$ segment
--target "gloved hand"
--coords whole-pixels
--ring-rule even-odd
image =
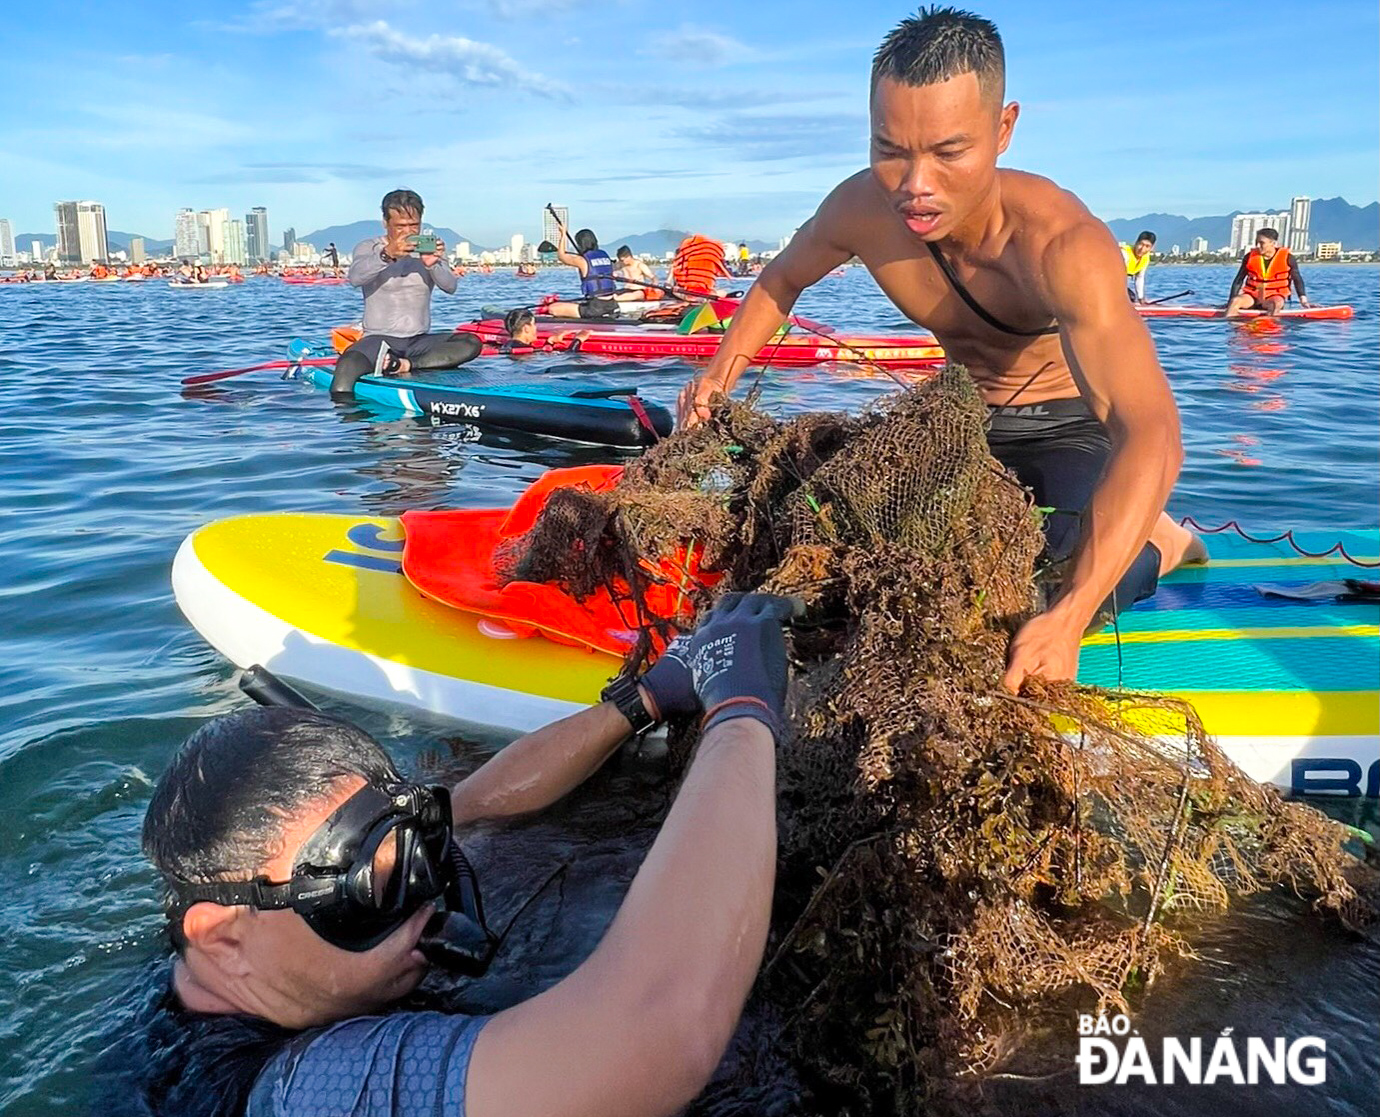
[[[791,600],[774,595],[733,593],[724,596],[690,639],[687,658],[693,676],[694,687],[706,712],[703,731],[732,718],[751,717],[766,725],[778,742],[781,738],[787,683],[787,656],[781,625],[795,611]]]
[[[697,713],[700,708],[700,700],[695,690],[693,677],[687,658],[691,637],[687,635],[679,635],[670,643],[660,657],[638,680],[657,708],[648,711],[656,720],[663,721],[669,718]]]

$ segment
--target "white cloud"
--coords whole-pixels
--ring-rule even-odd
[[[659,33],[651,39],[650,53],[676,62],[683,65],[706,68],[723,66],[753,58],[756,52],[741,42],[723,34],[684,24],[675,31]]]
[[[356,23],[397,7],[397,0],[256,0],[251,6],[247,21],[236,29],[259,31],[273,31],[304,28],[327,28]]]
[[[498,47],[461,37],[433,34],[425,38],[411,38],[395,30],[383,20],[368,24],[351,26],[331,33],[362,42],[376,57],[398,66],[418,68],[448,76],[466,86],[519,89],[544,97],[563,98],[569,96],[567,87],[542,75],[527,70]]]

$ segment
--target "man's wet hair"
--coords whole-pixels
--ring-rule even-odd
[[[415,213],[420,217],[424,211],[423,201],[415,191],[404,189],[395,189],[384,196],[381,203],[382,214],[386,221],[390,213],[397,213],[406,214]]]
[[[1256,234],[1257,238],[1264,237],[1277,243],[1279,239],[1279,231],[1270,227],[1265,227],[1258,230]]]
[[[629,246],[627,245],[623,245],[618,248],[616,254],[616,258],[625,258],[630,259],[633,255]]]
[[[251,708],[215,718],[201,726],[184,741],[157,783],[145,816],[142,832],[142,850],[164,879],[196,883],[250,880],[281,851],[281,837],[286,825],[308,807],[331,797],[342,778],[357,777],[378,785],[398,780],[397,769],[383,748],[362,730],[330,715],[288,708]],[[164,897],[173,946],[184,950],[180,909],[171,895]]]
[[[1153,245],[1157,240],[1156,234],[1147,230],[1139,233],[1137,238],[1137,242],[1145,241]]]
[[[871,83],[874,92],[879,80],[885,78],[914,87],[938,84],[965,73],[976,74],[983,97],[1001,105],[1005,91],[1004,49],[999,32],[991,21],[961,9],[934,5],[920,8],[915,15],[902,21],[885,37],[874,56]]]
[[[599,242],[594,232],[587,228],[582,228],[575,233],[573,239],[577,249],[581,254],[599,249]]]

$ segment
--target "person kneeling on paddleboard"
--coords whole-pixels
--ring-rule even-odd
[[[682,422],[702,422],[714,397],[729,390],[783,323],[802,292],[856,255],[903,314],[931,330],[951,360],[966,367],[989,408],[988,448],[1045,510],[1046,561],[1066,564],[1067,574],[1048,608],[1024,623],[1010,643],[1005,684],[1015,691],[1029,675],[1060,681],[1076,676],[1081,638],[1106,615],[1153,593],[1162,573],[1207,556],[1202,542],[1163,513],[1183,458],[1178,411],[1147,329],[1123,293],[1124,261],[1110,232],[1076,197],[1043,177],[996,167],[1013,134],[1020,105],[1005,102],[1005,62],[1002,41],[992,22],[954,8],[926,7],[888,33],[874,58],[870,94],[871,166],[840,184],[752,285],[705,372],[681,393]]]
[[[1291,251],[1278,245],[1279,232],[1272,228],[1261,228],[1257,234],[1254,248],[1246,253],[1231,286],[1225,317],[1236,317],[1242,310],[1260,310],[1270,315],[1278,314],[1284,307],[1289,296],[1291,284],[1297,292],[1301,307],[1312,306],[1306,296],[1303,278]]]
[[[1133,245],[1120,245],[1125,263],[1128,286],[1128,295],[1133,303],[1140,304],[1145,303],[1145,279],[1151,262],[1152,252],[1157,238],[1153,232],[1147,230],[1140,233]]]
[[[361,242],[355,249],[347,275],[350,284],[364,290],[363,337],[343,352],[334,369],[330,393],[336,398],[353,399],[355,383],[365,374],[406,375],[413,371],[452,369],[475,358],[483,348],[479,340],[468,334],[430,333],[432,289],[455,293],[458,281],[445,259],[445,242],[439,237],[421,235],[422,199],[412,190],[398,189],[382,198],[384,235]]]
[[[157,964],[132,1021],[101,1060],[101,1104],[145,1116],[214,1117],[469,1117],[666,1114],[681,1110],[708,1082],[728,1045],[763,957],[772,900],[776,851],[775,748],[782,736],[788,667],[782,628],[792,602],[762,594],[731,594],[691,635],[678,638],[639,680],[623,674],[605,690],[603,702],[514,741],[451,789],[406,781],[381,746],[360,729],[321,713],[267,675],[268,699],[309,707],[247,710],[215,718],[189,736],[157,783],[144,820],[143,847],[162,879],[173,956]],[[573,972],[535,997],[487,1016],[399,1006],[435,964],[472,978],[483,973],[503,941],[486,924],[476,878],[452,834],[477,823],[530,814],[558,801],[602,766],[626,740],[667,717],[701,717],[702,737],[667,817],[601,943]]]

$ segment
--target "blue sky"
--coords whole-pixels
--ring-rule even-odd
[[[615,236],[661,227],[695,228],[722,236],[773,239],[799,224],[835,182],[865,164],[869,56],[884,33],[914,7],[871,0],[771,0],[721,5],[651,4],[620,0],[253,0],[223,4],[109,1],[14,7],[5,17],[6,63],[0,71],[0,209],[20,231],[52,231],[54,200],[89,197],[106,203],[110,228],[170,238],[176,208],[269,206],[272,236],[375,216],[381,193],[402,183],[422,192],[429,218],[488,245],[518,230],[533,238],[546,200],[568,203],[574,220]],[[1194,216],[1283,203],[1293,194],[1373,201],[1380,158],[1375,0],[1341,0],[1265,9],[1178,0],[1140,5],[1002,0],[972,5],[1001,28],[1008,56],[1008,93],[1024,110],[1005,164],[1046,174],[1078,193],[1105,219],[1157,210]]]

